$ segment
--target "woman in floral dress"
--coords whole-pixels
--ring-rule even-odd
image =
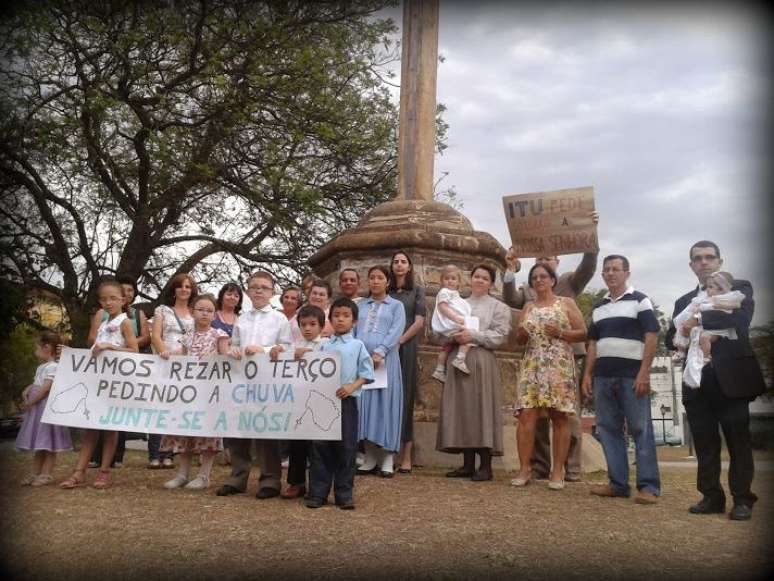
[[[552,465],[548,486],[550,490],[561,490],[564,486],[564,468],[570,444],[570,434],[567,416],[576,412],[576,373],[572,343],[584,341],[587,335],[583,317],[573,299],[556,296],[553,289],[557,282],[557,276],[549,265],[537,264],[530,270],[528,284],[536,292],[536,301],[527,304],[522,314],[522,322],[517,332],[518,343],[527,343],[525,355],[522,361],[519,382],[517,444],[520,463],[519,475],[510,482],[515,486],[526,486],[531,480],[530,463],[534,446],[536,422],[541,413],[547,413],[553,424]]]

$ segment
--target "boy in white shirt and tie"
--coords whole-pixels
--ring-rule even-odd
[[[283,313],[272,308],[270,300],[274,293],[274,279],[270,273],[259,271],[252,274],[247,281],[247,293],[254,310],[241,314],[234,326],[229,354],[235,358],[265,353],[275,360],[279,352],[290,349],[292,344],[290,324]],[[278,440],[259,439],[255,441],[256,453],[259,458],[260,477],[256,499],[266,499],[280,495],[281,477],[281,459]],[[216,492],[219,497],[245,492],[252,464],[250,448],[253,440],[245,438],[230,438],[225,442],[231,453],[232,474],[224,485]]]

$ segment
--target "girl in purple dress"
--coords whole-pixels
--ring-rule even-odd
[[[40,486],[51,484],[54,480],[52,474],[58,452],[72,449],[68,427],[42,423],[41,419],[53,381],[57,366],[55,356],[57,347],[61,342],[59,335],[49,331],[41,333],[34,355],[41,363],[36,370],[34,382],[23,391],[23,407],[24,411],[23,422],[17,437],[16,444],[17,450],[34,451],[32,472],[22,480],[22,485]]]

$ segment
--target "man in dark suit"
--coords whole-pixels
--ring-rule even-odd
[[[751,489],[754,467],[749,428],[749,403],[766,389],[759,364],[749,342],[749,327],[754,311],[753,290],[749,280],[734,280],[732,288],[746,295],[740,308],[729,313],[718,310],[703,311],[684,325],[683,332],[689,334],[692,328],[699,325],[708,330],[734,328],[738,337],[735,341],[722,336],[711,345],[711,362],[703,367],[699,389],[682,384],[683,400],[695,446],[698,461],[697,488],[703,495],[702,500],[688,509],[693,514],[725,513],[725,494],[720,483],[721,463],[721,441],[718,425],[723,432],[730,458],[728,481],[734,504],[729,516],[733,520],[747,520],[751,518],[753,504],[758,499]],[[694,244],[689,250],[690,266],[698,279],[700,286],[676,300],[673,318],[682,311],[695,297],[702,296],[706,279],[710,274],[719,270],[723,262],[718,246],[710,241],[703,240]],[[675,349],[673,341],[676,332],[673,322],[666,336],[666,348]]]

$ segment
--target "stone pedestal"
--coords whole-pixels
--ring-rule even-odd
[[[470,292],[470,274],[473,267],[482,263],[492,267],[500,274],[505,266],[505,249],[488,233],[475,231],[467,218],[446,204],[422,200],[397,200],[381,204],[363,217],[358,226],[339,235],[319,250],[309,261],[316,275],[329,281],[338,295],[338,273],[344,268],[355,269],[360,275],[360,295],[367,296],[367,270],[374,265],[388,266],[391,255],[398,250],[405,251],[412,259],[415,283],[425,287],[427,312],[424,332],[420,338],[419,357],[419,383],[414,417],[417,424],[415,431],[415,456],[417,464],[447,464],[439,459],[439,455],[448,457],[448,463],[455,463],[460,458],[435,452],[434,426],[437,419],[442,386],[431,378],[439,348],[432,336],[430,323],[437,293],[440,287],[440,271],[445,265],[454,264],[463,271],[461,294],[466,297]],[[510,469],[518,464],[515,451],[515,421],[513,417],[513,406],[516,399],[517,373],[522,350],[516,346],[513,330],[512,335],[502,349],[495,352],[502,376],[505,434],[508,441],[505,457],[495,463]],[[502,290],[501,278],[499,274],[491,294],[500,298]],[[516,328],[519,312],[514,308],[512,330]]]
[[[343,232],[319,250],[309,261],[316,275],[329,281],[334,289],[334,294],[338,293],[338,274],[342,268],[356,269],[360,275],[360,292],[363,297],[368,294],[367,277],[368,269],[375,265],[389,266],[389,261],[394,251],[403,250],[411,257],[415,283],[425,287],[428,314],[423,334],[420,338],[420,401],[417,411],[417,419],[436,420],[440,385],[430,378],[439,346],[432,339],[430,323],[437,293],[440,287],[440,271],[445,265],[454,264],[463,271],[461,294],[466,297],[470,292],[470,272],[473,267],[483,263],[501,272],[505,265],[505,249],[490,234],[474,230],[469,220],[448,205],[432,201],[414,200],[397,200],[381,204],[365,215],[356,228]],[[515,373],[522,350],[515,347],[515,340],[509,340],[503,350],[497,353],[502,366],[505,389],[504,401],[512,403],[514,399]],[[502,285],[499,274],[492,292],[496,296],[501,297]],[[514,329],[518,311],[514,310]]]

